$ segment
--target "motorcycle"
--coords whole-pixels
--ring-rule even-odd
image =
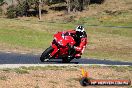
[[[75,58],[76,51],[75,53],[75,51],[72,47],[76,42],[75,43],[74,38],[67,33],[63,32],[59,32],[55,34],[54,33],[54,38],[50,47],[45,50],[42,54],[40,58],[41,62],[47,61],[45,60],[48,59],[48,60],[51,59],[58,59],[56,58],[61,59],[63,60],[61,61],[65,63],[69,62]]]

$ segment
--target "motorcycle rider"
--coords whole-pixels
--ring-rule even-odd
[[[81,25],[80,25],[76,27],[77,28],[73,30],[63,31],[62,34],[64,34],[66,36],[72,36],[74,38],[75,42],[76,42],[74,46],[69,46],[76,51],[75,58],[79,59],[80,57],[81,59],[82,52],[83,54],[85,47],[86,49],[87,41],[87,35],[83,26]],[[50,56],[51,57],[58,51],[57,47],[55,51],[54,49],[54,52],[51,53]],[[70,53],[68,57],[72,57],[70,55]],[[45,59],[46,61],[50,59]]]
[[[75,58],[79,59],[80,57],[81,59],[82,52],[83,54],[85,47],[86,49],[87,41],[87,35],[83,26],[82,25],[78,25],[80,26],[77,26],[75,30],[72,30],[66,31],[65,35],[66,34],[72,36],[76,42],[77,43],[73,46],[70,47],[74,49],[75,49],[76,53]]]

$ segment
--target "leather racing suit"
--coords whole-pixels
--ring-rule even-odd
[[[73,37],[76,43],[73,47],[76,51],[76,53],[75,57],[77,58],[81,58],[82,52],[83,54],[85,47],[86,49],[87,41],[87,35],[85,31],[83,33],[81,36],[78,36],[75,30],[69,30],[64,32],[66,33],[64,34],[67,34]]]

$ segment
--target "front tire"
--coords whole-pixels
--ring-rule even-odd
[[[40,58],[41,62],[44,62],[46,60],[44,59],[50,58],[50,55],[49,55],[53,50],[52,46],[51,46],[45,50],[42,54]]]

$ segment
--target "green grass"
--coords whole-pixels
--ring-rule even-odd
[[[60,70],[64,70],[65,68],[65,71],[71,71],[75,71],[75,68],[69,68],[65,66],[44,66],[46,67],[38,66],[32,66],[28,67],[22,66],[18,68],[6,68],[0,69],[0,71],[3,71],[8,73],[11,72],[15,72],[19,74],[29,74],[30,71],[43,70],[41,71],[50,70],[54,70],[55,71]],[[38,76],[34,75],[37,77],[45,77],[43,76]],[[67,70],[68,68],[69,70]],[[70,70],[70,69],[71,69],[72,70]]]
[[[102,13],[98,16],[85,17],[70,23],[65,23],[62,21],[51,22],[47,21],[37,21],[33,19],[32,20],[28,20],[12,19],[0,18],[0,44],[4,42],[5,46],[0,46],[3,47],[7,46],[8,49],[13,48],[22,47],[23,49],[27,48],[31,50],[32,49],[36,49],[40,50],[45,49],[50,46],[50,44],[53,39],[53,34],[59,31],[67,30],[70,29],[75,28],[76,24],[83,23],[86,29],[86,31],[88,34],[89,43],[85,52],[83,55],[83,57],[91,58],[106,59],[114,60],[127,61],[132,61],[131,56],[132,58],[132,33],[132,29],[122,28],[116,28],[100,27],[88,26],[91,25],[110,26],[132,26],[132,19],[131,21],[132,16],[131,16],[130,12],[127,13],[123,13],[116,16],[110,16],[106,14],[102,14]]]
[[[65,29],[62,28],[65,28],[63,23],[61,26],[59,23],[50,23],[30,21],[24,21],[13,19],[5,19],[1,18],[0,23],[1,27],[0,25],[0,42],[2,42],[15,46],[20,46],[30,48],[37,48],[41,49],[49,46],[53,38],[53,34],[57,32],[57,31],[61,31]],[[68,24],[67,28],[71,28],[73,27],[69,27],[68,23],[67,26]]]
[[[2,69],[2,71],[9,73],[12,70],[10,68],[4,68],[4,69]],[[1,70],[1,69],[0,69]]]
[[[47,66],[43,67],[39,66],[33,66],[27,67],[23,66],[19,68],[22,68],[20,69],[29,70],[61,70],[65,68],[66,67],[60,66]]]
[[[87,25],[93,25],[108,26],[125,26],[132,27],[132,14],[131,16],[132,12],[128,11],[118,11],[118,10],[115,12],[120,13],[120,14],[115,15],[109,14],[105,12],[101,12],[96,15],[95,15],[88,17],[82,17],[78,20],[76,20],[76,23],[83,23]]]
[[[0,29],[0,42],[4,42],[9,44],[16,45],[24,47],[35,48],[43,48],[41,47],[46,46],[50,43],[52,36],[52,35],[45,32],[41,32],[33,30],[19,29]],[[48,43],[45,43],[46,42]]]
[[[19,74],[29,74],[29,71],[25,69],[18,68],[14,68],[16,69],[13,69],[13,71]]]
[[[4,80],[5,81],[8,79],[7,76],[0,76],[0,80]]]
[[[120,72],[132,71],[132,66],[120,67],[114,66],[109,67],[115,70],[115,71]]]

